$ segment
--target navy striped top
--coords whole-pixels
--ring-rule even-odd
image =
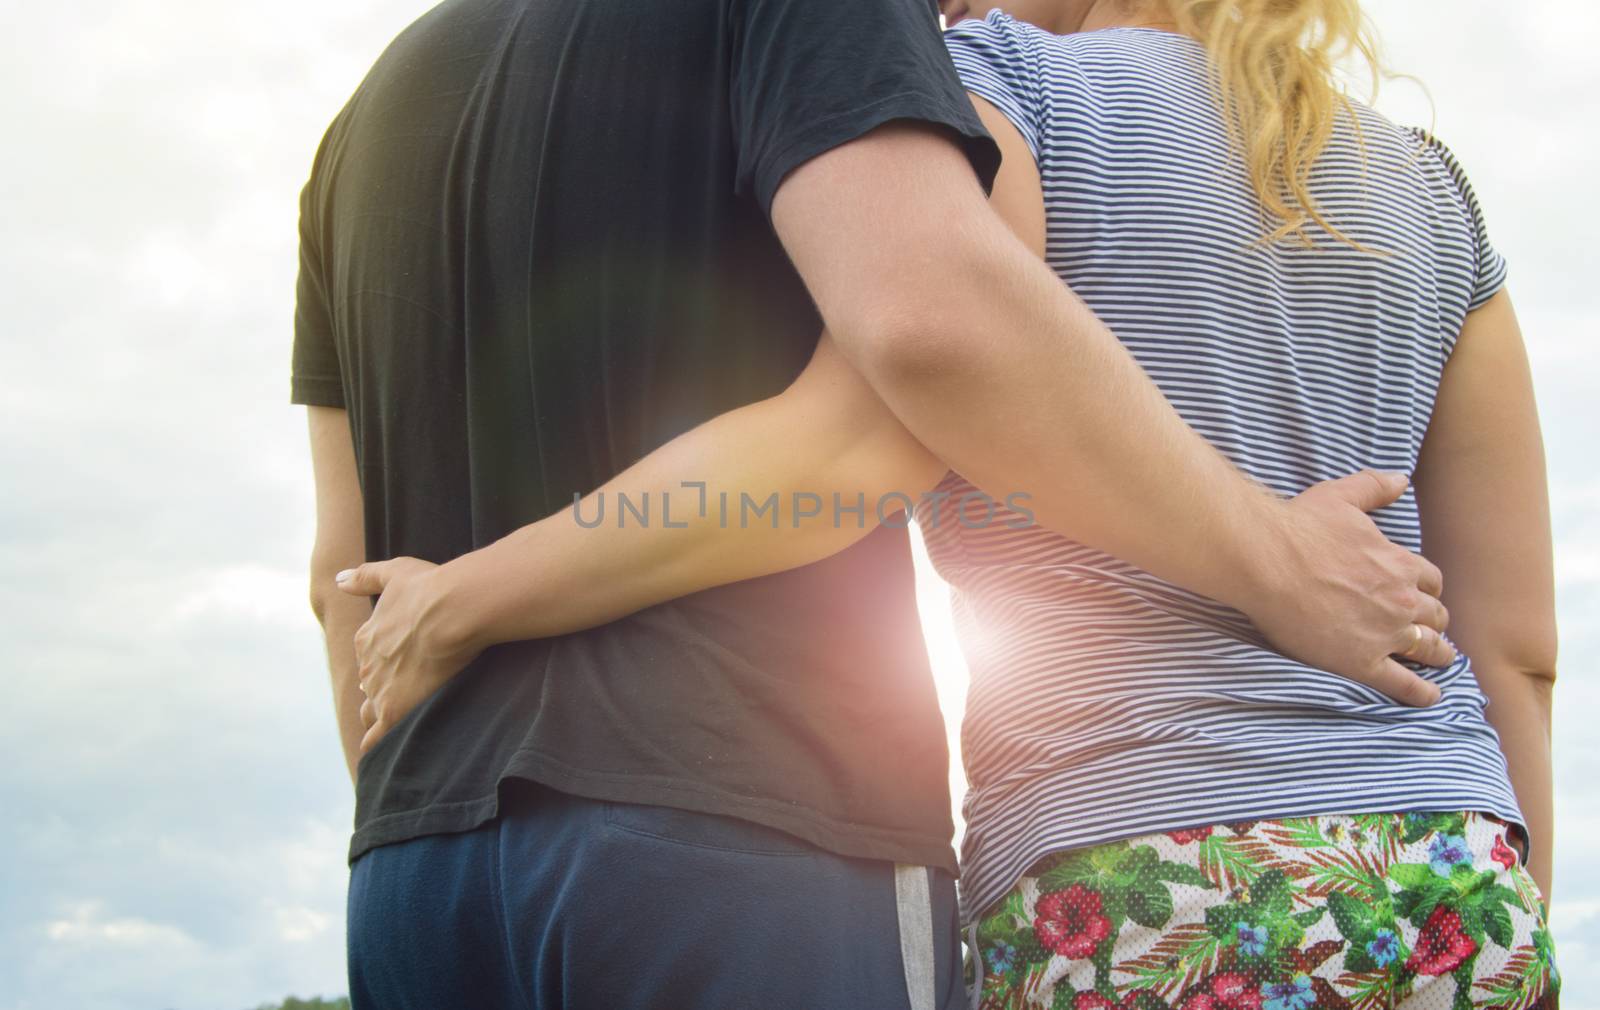
[[[1445,147],[1358,105],[1359,132],[1342,122],[1312,178],[1320,204],[1341,231],[1387,256],[1358,251],[1319,233],[1315,249],[1257,242],[1270,229],[1212,96],[1203,46],[1188,37],[1150,29],[1117,29],[1060,37],[994,13],[953,27],[946,41],[966,84],[1014,122],[1038,162],[1045,190],[1049,264],[1113,329],[1185,419],[1248,474],[1286,496],[1365,467],[1413,472],[1447,358],[1468,314],[1503,285],[1505,271],[1465,177]],[[1012,529],[1003,506],[993,512],[953,473],[917,514],[934,564],[952,587],[956,622],[972,675],[961,745],[970,785],[964,808],[963,905],[969,922],[1010,889],[1031,864],[1053,851],[1162,831],[1241,820],[1342,813],[1478,810],[1521,824],[1507,769],[1468,658],[1425,674],[1442,688],[1443,701],[1426,711],[1404,707],[1371,689],[1276,654],[1242,614],[1042,528]],[[1410,493],[1374,517],[1388,537],[1414,551],[1423,547],[1417,505]]]

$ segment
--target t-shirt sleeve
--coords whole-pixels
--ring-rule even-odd
[[[1001,111],[1019,132],[1037,162],[1040,152],[1040,111],[1042,107],[1037,56],[1032,47],[1032,40],[1014,20],[999,12],[992,12],[986,19],[966,19],[950,29],[945,36],[948,51],[966,89],[981,97]]]
[[[1475,310],[1484,304],[1505,285],[1507,274],[1506,260],[1493,245],[1490,239],[1484,213],[1473,188],[1464,170],[1451,150],[1435,137],[1423,134],[1429,146],[1439,157],[1449,173],[1471,223],[1474,244],[1475,276],[1468,311]]]
[[[313,406],[345,407],[345,401],[319,236],[317,212],[313,204],[313,184],[308,182],[300,198],[299,259],[291,371],[291,403]]]
[[[944,48],[934,0],[730,0],[733,48],[729,87],[737,158],[737,189],[754,196],[769,213],[776,190],[791,171],[808,161],[892,121],[919,121],[948,128],[959,142],[987,190],[999,165],[999,151],[977,117]]]

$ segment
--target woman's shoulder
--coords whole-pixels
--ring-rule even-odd
[[[1006,55],[1017,55],[1036,46],[1040,37],[1049,35],[1034,26],[1017,20],[998,10],[992,10],[983,18],[966,18],[949,27],[945,32],[945,42],[952,55],[959,58],[965,53],[990,58]]]
[[[1452,149],[1431,130],[1399,123],[1365,102],[1351,101],[1354,127],[1345,140],[1369,166],[1385,169],[1433,192],[1468,205],[1475,203],[1471,185],[1464,168]]]
[[[1114,88],[1137,80],[1205,82],[1205,55],[1203,46],[1192,38],[1168,32],[1141,28],[1114,28],[1088,32],[1059,35],[993,10],[983,18],[962,20],[947,31],[945,41],[958,67],[974,63],[1015,73],[1026,72],[1029,76],[1073,89]]]
[[[1138,28],[1115,28],[1061,35],[1024,21],[996,9],[979,18],[967,18],[949,27],[944,34],[948,43],[961,46],[1000,46],[1031,49],[1066,58],[1079,54],[1102,52],[1129,52],[1172,49],[1190,52],[1202,48],[1194,39],[1168,32]]]
[[[1047,34],[1035,26],[1018,20],[997,8],[978,18],[965,18],[949,26],[945,32],[945,38],[961,40],[975,38],[1017,37],[1032,34]]]
[[[1470,194],[1471,187],[1464,168],[1452,149],[1431,130],[1418,127],[1398,127],[1405,135],[1409,143],[1424,157],[1429,159],[1450,177],[1456,188],[1466,195]]]

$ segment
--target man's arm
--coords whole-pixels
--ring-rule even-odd
[[[1361,512],[1398,496],[1397,478],[1373,475],[1286,503],[1248,481],[1183,422],[1117,340],[990,209],[966,159],[945,134],[931,127],[892,123],[810,160],[786,176],[772,204],[773,223],[845,354],[916,438],[991,496],[1028,491],[1040,522],[1246,612],[1277,647],[1309,663],[1363,681],[1402,701],[1423,705],[1437,699],[1438,689],[1389,658],[1415,649],[1415,623],[1443,627],[1437,569],[1387,541]]]
[[[1486,715],[1498,732],[1515,791],[1531,833],[1530,871],[1548,899],[1551,886],[1553,818],[1550,724],[1557,651],[1552,552],[1543,446],[1529,368],[1518,322],[1508,294],[1502,291],[1469,316],[1445,370],[1415,480],[1427,550],[1450,578],[1446,599],[1454,615],[1453,636],[1471,658],[1478,681],[1490,702]]]
[[[354,635],[372,613],[370,600],[339,592],[335,582],[335,573],[361,564],[365,557],[362,500],[347,415],[344,409],[310,406],[308,414],[316,496],[316,531],[310,566],[310,603],[324,631],[340,740],[351,778],[355,780],[363,730],[360,715],[363,698],[358,682]]]

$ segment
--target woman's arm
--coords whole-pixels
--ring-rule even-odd
[[[358,685],[355,633],[372,615],[370,601],[339,593],[335,587],[335,573],[365,560],[363,501],[346,410],[318,405],[307,408],[316,497],[316,530],[310,565],[310,597],[312,609],[323,630],[334,701],[334,711],[347,768],[354,782],[364,728],[358,713],[364,700]]]
[[[1486,715],[1499,734],[1514,788],[1531,831],[1530,871],[1548,899],[1550,893],[1553,821],[1550,749],[1551,696],[1557,657],[1551,534],[1543,446],[1528,363],[1519,326],[1508,294],[1503,290],[1469,316],[1445,371],[1414,480],[1428,554],[1446,574],[1444,601],[1451,613],[1453,638],[1472,661],[1479,683],[1491,702]]]
[[[1001,149],[1003,160],[990,194],[990,206],[1030,251],[1042,260],[1046,259],[1047,220],[1040,171],[1026,142],[1016,128],[997,107],[973,92],[970,97],[978,115]]]
[[[439,566],[411,558],[363,564],[338,582],[347,594],[383,594],[372,620],[359,631],[356,644],[363,661],[363,750],[483,649],[495,644],[580,631],[690,593],[818,562],[862,538],[878,524],[877,504],[892,493],[915,498],[938,481],[947,468],[912,437],[825,333],[807,369],[783,394],[716,417],[658,449],[569,509],[515,531],[493,544]],[[993,189],[993,206],[1036,255],[1044,256],[1045,218],[1039,174],[1022,139],[996,108],[974,97],[978,111],[1001,144],[1005,159]],[[776,492],[779,512],[743,523],[742,494],[759,505]],[[620,498],[651,502],[651,522],[620,521]],[[834,522],[833,495],[849,505],[864,497],[864,520]],[[797,518],[793,511],[797,492],[808,510],[821,507],[822,515]],[[671,527],[663,514],[663,494],[671,497]],[[683,487],[684,481],[705,482],[704,490]]]
[[[945,466],[915,441],[825,334],[803,374],[783,394],[722,414],[661,447],[589,495],[574,509],[566,509],[442,567],[451,611],[471,619],[463,637],[480,646],[575,631],[605,623],[657,603],[716,586],[783,571],[821,560],[859,541],[883,519],[893,519],[906,501],[888,496],[899,494],[913,502],[945,473]],[[637,506],[648,498],[648,522],[620,508],[624,496]],[[864,510],[835,515],[835,497],[848,508],[864,502]]]
[[[820,561],[857,541],[937,482],[947,468],[915,441],[825,334],[806,369],[783,394],[720,415],[661,447],[589,495],[580,504],[514,531],[497,542],[438,566],[411,557],[371,563],[338,575],[338,587],[355,596],[383,593],[370,619],[354,636],[361,663],[363,752],[488,645],[582,631],[679,596]],[[648,520],[621,509],[624,496],[639,510],[648,499]],[[844,506],[861,510],[835,515],[835,494]]]

